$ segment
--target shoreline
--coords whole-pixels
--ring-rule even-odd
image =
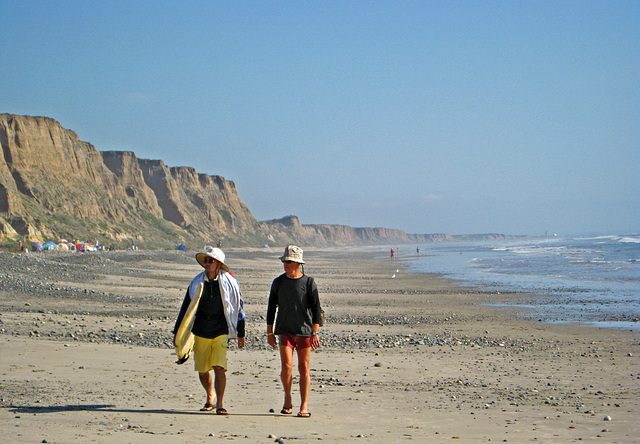
[[[271,279],[282,273],[278,251],[255,249],[226,249],[229,265],[240,281],[248,317],[245,350],[230,349],[225,405],[231,414],[224,418],[198,411],[205,396],[190,361],[179,367],[167,342],[187,284],[199,269],[192,252],[111,252],[19,258],[0,255],[0,334],[2,386],[1,431],[10,442],[151,442],[161,438],[177,442],[203,442],[215,437],[244,442],[273,442],[277,437],[304,442],[348,442],[361,437],[370,442],[448,442],[452,440],[526,442],[632,442],[640,433],[637,419],[640,409],[639,333],[566,324],[547,324],[519,317],[519,309],[481,305],[518,296],[485,292],[436,275],[405,272],[401,263],[378,258],[374,251],[305,250],[306,272],[317,280],[328,323],[321,330],[322,347],[312,355],[311,419],[279,416],[282,400],[277,353],[266,347],[264,318]]]
[[[633,330],[640,331],[640,311],[637,267],[633,267],[638,253],[635,242],[625,242],[618,236],[611,236],[609,242],[597,242],[591,239],[557,238],[552,243],[544,242],[510,242],[466,244],[455,247],[438,245],[427,251],[434,253],[428,259],[410,255],[405,259],[413,271],[444,271],[450,277],[463,280],[463,285],[505,293],[515,293],[525,295],[514,302],[506,303],[529,311],[528,317],[551,323],[580,323],[586,326]]]

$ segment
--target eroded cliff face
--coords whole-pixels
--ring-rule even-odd
[[[376,245],[439,242],[455,239],[451,236],[446,234],[409,234],[400,230],[381,228],[360,228],[341,225],[313,224],[304,226],[296,216],[288,216],[277,220],[266,221],[262,223],[269,235],[276,239],[293,239],[311,245],[319,246],[334,245]]]
[[[167,167],[162,160],[138,159],[133,152],[99,151],[89,143],[81,141],[75,132],[62,128],[58,122],[50,118],[0,114],[0,141],[2,148],[0,159],[0,240],[16,240],[25,237],[31,240],[55,240],[62,238],[96,241],[121,247],[133,242],[144,247],[165,247],[185,241],[199,250],[204,244],[222,241],[224,246],[259,245],[266,243],[277,245],[293,243],[306,247],[337,245],[389,244],[437,242],[458,238],[443,234],[408,234],[402,231],[384,228],[356,228],[338,225],[302,225],[296,216],[258,223],[240,197],[234,183],[219,176],[201,174],[189,167]]]
[[[0,140],[2,147],[0,162],[0,234],[6,237],[27,236],[34,238],[100,238],[116,240],[130,239],[136,241],[171,239],[176,242],[191,239],[241,238],[259,230],[259,224],[239,197],[234,184],[221,177],[199,174],[191,167],[168,168],[161,160],[138,159],[133,152],[100,152],[91,144],[80,140],[76,133],[61,127],[59,123],[51,118],[2,114],[0,118]]]

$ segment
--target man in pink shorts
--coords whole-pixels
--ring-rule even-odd
[[[292,414],[293,410],[291,389],[292,391],[293,351],[297,351],[301,403],[298,417],[307,418],[311,416],[308,407],[308,398],[310,387],[310,358],[311,352],[320,346],[318,333],[322,317],[317,287],[312,277],[305,275],[302,266],[303,262],[303,250],[296,246],[290,245],[285,250],[284,254],[280,259],[283,264],[285,273],[279,276],[273,281],[270,292],[267,313],[267,341],[275,350],[277,343],[275,336],[280,335],[281,378],[285,394],[281,414]]]

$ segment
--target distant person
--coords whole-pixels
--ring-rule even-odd
[[[215,413],[219,415],[229,414],[222,404],[226,385],[227,353],[229,339],[237,339],[239,348],[244,348],[245,324],[245,315],[239,285],[225,263],[225,255],[220,249],[206,246],[204,252],[196,254],[197,261],[204,267],[204,271],[196,276],[191,282],[186,292],[184,300],[173,331],[174,335],[174,346],[176,346],[176,333],[190,303],[200,283],[204,283],[203,289],[192,330],[195,337],[195,342],[193,351],[195,371],[199,372],[199,378],[207,396],[206,402],[201,411],[213,411],[215,397]],[[215,382],[211,375],[212,369],[215,377]]]
[[[416,251],[417,255],[420,255],[420,248],[418,247],[417,246]]]
[[[391,248],[390,255],[391,259],[395,259],[395,252],[393,248]]]
[[[284,403],[280,414],[292,414],[293,410],[292,395],[293,350],[297,352],[301,404],[298,417],[307,418],[311,416],[308,407],[308,397],[311,383],[310,372],[310,361],[311,351],[316,349],[320,346],[319,335],[319,329],[321,322],[321,309],[317,287],[312,277],[305,275],[301,267],[304,263],[303,258],[303,250],[297,246],[291,245],[285,249],[284,254],[281,258],[285,273],[279,276],[273,281],[270,292],[267,311],[267,340],[274,350],[277,344],[275,335],[279,335],[279,347],[281,362],[281,379],[284,390]]]

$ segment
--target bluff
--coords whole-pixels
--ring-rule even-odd
[[[303,225],[297,216],[287,216],[280,219],[266,221],[262,223],[268,230],[271,235],[281,238],[288,238],[304,240],[307,245],[332,245],[395,244],[418,243],[437,242],[456,239],[455,237],[447,234],[409,234],[400,230],[384,228],[359,228],[341,225],[315,224]]]
[[[0,236],[13,239],[24,236],[33,239],[77,238],[108,243],[144,243],[158,245],[169,242],[216,240],[220,237],[248,243],[261,234],[260,225],[239,197],[234,183],[221,177],[197,173],[195,169],[187,167],[167,167],[162,160],[138,159],[133,152],[99,151],[89,143],[81,141],[75,132],[65,129],[52,118],[1,114],[0,119],[0,142],[2,146],[0,161]]]
[[[240,198],[234,183],[219,176],[202,174],[189,167],[169,167],[161,160],[139,159],[133,152],[99,151],[90,143],[82,141],[75,132],[64,128],[52,118],[0,114],[0,142],[2,149],[0,160],[0,240],[7,241],[26,238],[30,240],[57,240],[61,238],[95,241],[122,248],[134,244],[148,248],[167,247],[183,241],[198,249],[202,244],[222,241],[224,245],[250,245],[298,243],[307,246],[416,243],[454,239],[448,235],[412,235],[399,230],[380,228],[356,228],[339,225],[303,225],[295,215],[271,221],[258,222]]]

